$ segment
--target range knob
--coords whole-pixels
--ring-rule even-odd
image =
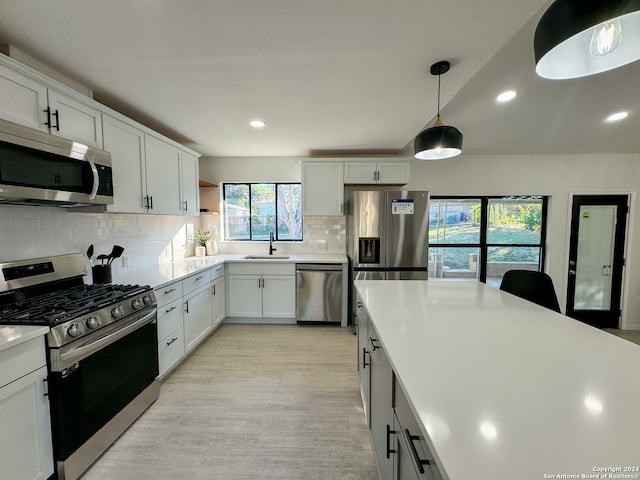
[[[141,299],[137,298],[132,301],[132,307],[137,310],[143,307],[143,302]]]
[[[150,294],[145,294],[143,297],[143,301],[145,305],[149,305],[153,303],[153,300]]]
[[[79,324],[75,323],[74,323],[69,326],[67,330],[67,334],[72,337],[76,337],[82,334],[82,330],[83,330]]]
[[[99,325],[99,321],[97,317],[93,316],[87,319],[85,323],[89,329],[94,329],[98,327]]]
[[[115,318],[119,318],[123,316],[125,312],[122,306],[119,305],[117,306],[111,310],[111,315]]]

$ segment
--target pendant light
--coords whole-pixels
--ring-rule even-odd
[[[536,72],[542,77],[552,79],[565,79],[582,77],[610,70],[630,63],[640,59],[640,0],[556,0],[547,10],[541,18],[537,26],[534,37],[534,51],[536,63]]]
[[[441,61],[431,65],[430,74],[438,76],[438,107],[436,120],[433,126],[424,130],[415,137],[414,144],[415,158],[422,160],[437,160],[458,156],[461,152],[463,137],[462,133],[456,127],[444,125],[440,117],[440,76],[450,70],[450,63],[447,61]]]

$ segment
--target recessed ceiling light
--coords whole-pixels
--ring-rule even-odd
[[[256,129],[261,129],[265,127],[267,123],[262,120],[251,120],[249,123],[250,126]]]
[[[517,92],[513,90],[509,90],[501,93],[496,97],[496,101],[500,103],[504,103],[508,102],[512,100],[517,96]]]
[[[621,111],[612,114],[608,116],[605,120],[605,122],[610,123],[620,121],[627,118],[629,114],[625,111]]]

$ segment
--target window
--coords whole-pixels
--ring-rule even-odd
[[[546,208],[547,199],[543,197],[486,197],[466,198],[434,197],[430,201],[429,254],[429,276],[439,278],[473,278],[499,287],[504,272],[511,269],[540,270],[543,263]]]
[[[276,240],[281,241],[289,240],[296,241],[302,240],[301,183],[226,183],[223,185],[225,240],[269,240],[269,233],[273,232]]]

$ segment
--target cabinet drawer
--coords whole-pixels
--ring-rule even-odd
[[[406,397],[399,383],[394,378],[395,402],[395,414],[400,427],[396,433],[397,435],[401,435],[408,447],[408,453],[411,459],[419,479],[439,480],[443,479],[437,467],[433,456],[428,446],[427,441],[423,435],[413,414]]]
[[[182,289],[182,282],[179,281],[159,288],[153,289],[157,300],[158,308],[172,302],[177,299],[181,298],[183,294]]]
[[[255,263],[247,262],[245,263],[229,263],[228,270],[229,274],[242,274],[265,275],[295,275],[295,263],[287,262],[289,263]]]
[[[211,270],[207,269],[199,272],[187,278],[182,281],[183,287],[183,295],[185,296],[192,292],[196,289],[203,286],[208,284],[211,280]]]
[[[159,364],[159,375],[162,376],[182,358],[184,354],[184,332],[183,328],[180,328],[159,342],[158,346]]]
[[[45,345],[43,337],[37,337],[28,341],[1,351],[0,352],[0,387],[1,387],[19,378],[46,365]]]
[[[211,271],[211,279],[214,280],[224,276],[224,264],[214,266],[210,271]]]
[[[179,299],[168,304],[158,308],[158,339],[162,339],[183,326],[183,303],[181,299]]]

